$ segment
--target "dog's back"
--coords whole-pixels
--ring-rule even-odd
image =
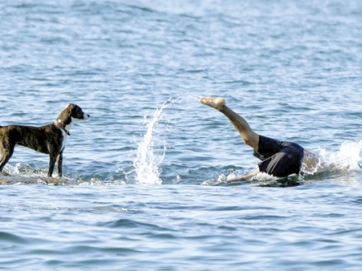
[[[19,145],[30,148],[34,150],[42,153],[49,154],[53,152],[59,152],[61,149],[63,140],[61,131],[52,124],[49,125],[40,127],[26,126],[15,126],[13,125],[4,127],[0,127],[0,141],[3,145],[6,141],[12,148],[16,146],[14,145]]]

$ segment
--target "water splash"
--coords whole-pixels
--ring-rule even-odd
[[[163,182],[160,178],[160,171],[159,166],[162,162],[165,156],[166,150],[166,143],[165,139],[162,145],[161,149],[156,151],[156,140],[158,140],[157,136],[155,136],[155,131],[158,124],[162,118],[162,114],[163,110],[175,102],[173,99],[169,99],[168,101],[164,102],[160,108],[155,110],[150,120],[147,115],[145,116],[146,132],[144,136],[142,141],[138,144],[137,156],[133,164],[135,169],[136,175],[135,179],[138,184],[160,184]]]
[[[339,151],[328,151],[324,149],[319,149],[319,155],[324,163],[328,164],[333,165],[332,170],[343,171],[352,171],[361,170],[360,162],[361,160],[360,153],[362,149],[362,141],[356,142],[346,141],[341,144]]]

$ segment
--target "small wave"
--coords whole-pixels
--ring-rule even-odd
[[[160,230],[161,228],[157,225],[146,223],[142,223],[134,220],[128,219],[119,219],[119,220],[103,223],[102,224],[110,228],[135,228],[139,227],[148,228],[155,230]]]
[[[27,242],[27,240],[23,238],[13,234],[1,231],[0,234],[0,240],[2,240],[2,242],[16,243],[19,244],[26,244]]]

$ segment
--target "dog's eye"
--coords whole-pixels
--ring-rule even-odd
[[[83,114],[82,110],[78,107],[75,107],[73,112],[75,116],[81,116]]]

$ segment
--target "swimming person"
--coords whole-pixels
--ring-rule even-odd
[[[245,143],[254,149],[254,155],[261,160],[257,168],[253,171],[245,175],[230,178],[226,181],[235,181],[243,179],[249,179],[261,172],[266,173],[275,177],[286,177],[292,174],[313,174],[322,172],[327,170],[331,167],[321,161],[317,156],[295,143],[286,141],[280,141],[257,134],[251,129],[245,119],[240,116],[227,107],[223,98],[204,97],[200,99],[201,103],[209,106],[219,111],[225,115],[237,130]]]

